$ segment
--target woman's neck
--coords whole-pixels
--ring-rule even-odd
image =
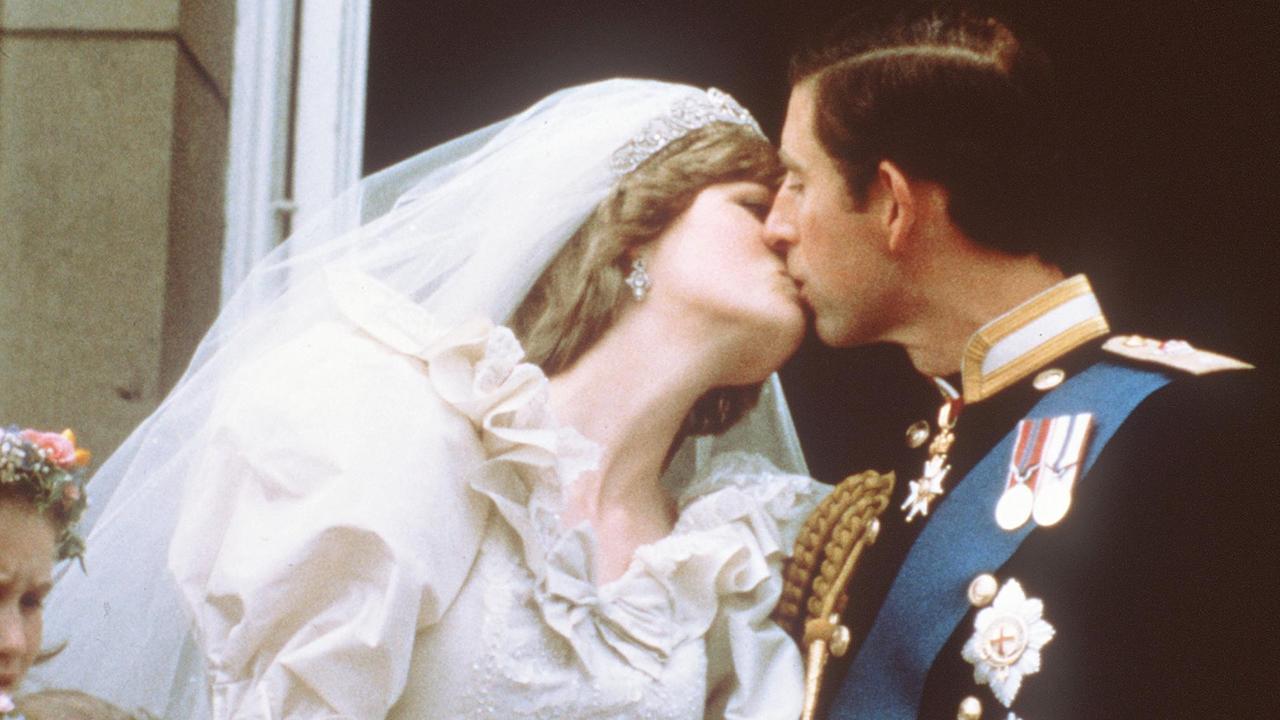
[[[669,450],[694,403],[714,385],[714,363],[708,356],[706,342],[683,342],[678,334],[662,329],[655,323],[637,314],[622,319],[569,368],[550,379],[550,402],[559,422],[571,426],[602,448],[600,472],[611,480],[600,488],[602,495],[626,497],[660,474]]]
[[[627,314],[569,368],[550,379],[550,403],[559,422],[572,427],[602,448],[599,469],[578,478],[561,519],[569,528],[586,520],[596,529],[608,527],[616,548],[603,547],[599,571],[608,576],[622,572],[635,547],[668,534],[673,520],[671,504],[659,481],[670,449],[695,402],[714,385],[714,360],[709,355],[706,341],[695,342],[671,331],[668,323],[655,322],[647,313]]]

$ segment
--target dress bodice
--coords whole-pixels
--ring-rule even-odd
[[[745,584],[761,582],[757,571],[777,572],[760,561],[775,553],[743,541],[758,535],[748,524],[766,520],[750,512],[803,504],[811,489],[806,478],[780,474],[761,458],[744,454],[721,458],[704,479],[681,496],[683,511],[671,536],[638,549],[636,560],[623,576],[597,587],[590,579],[593,533],[586,525],[547,536],[552,556],[541,579],[524,562],[525,545],[517,530],[498,516],[491,521],[470,578],[441,622],[422,634],[415,648],[415,662],[438,680],[411,687],[392,717],[422,717],[428,708],[452,708],[450,718],[701,718],[713,693],[726,693],[724,667],[708,667],[735,661],[718,651],[720,598],[715,587],[733,588],[732,575]],[[768,633],[761,638],[762,659],[768,661]],[[771,698],[780,709],[790,698]]]
[[[795,718],[802,699],[802,670],[798,648],[769,617],[781,589],[781,566],[803,521],[825,490],[809,478],[781,472],[759,455],[724,452],[713,457],[675,492],[679,514],[671,535],[639,548],[622,576],[601,585],[592,579],[594,534],[589,526],[563,527],[559,512],[570,484],[596,461],[597,448],[571,429],[557,425],[547,406],[545,375],[522,359],[523,351],[509,330],[482,322],[440,329],[414,305],[364,289],[335,296],[351,323],[323,325],[242,371],[237,391],[220,407],[221,420],[202,470],[210,479],[180,522],[171,561],[203,640],[216,717],[528,717]]]

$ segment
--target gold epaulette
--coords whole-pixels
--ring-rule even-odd
[[[803,719],[808,720],[814,716],[827,659],[831,655],[842,656],[848,649],[850,639],[848,628],[841,624],[841,616],[849,601],[849,584],[858,559],[864,549],[875,541],[879,528],[878,517],[888,505],[894,482],[894,475],[867,471],[843,480],[806,520],[797,539],[795,550],[784,571],[784,588],[773,618],[806,650],[805,701]]]
[[[1137,335],[1119,335],[1109,338],[1103,345],[1103,350],[1131,359],[1165,366],[1198,375],[1228,370],[1253,369],[1253,365],[1224,355],[1196,348],[1183,340],[1157,340]]]

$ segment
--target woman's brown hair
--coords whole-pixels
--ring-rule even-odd
[[[773,147],[754,130],[734,123],[712,123],[676,139],[623,177],[552,261],[513,316],[511,326],[524,345],[528,360],[541,366],[549,376],[567,370],[615,322],[630,294],[625,282],[634,249],[654,240],[689,208],[700,191],[714,184],[744,181],[758,182],[774,190],[783,172]],[[746,414],[758,399],[761,384],[716,388],[701,397],[686,420],[681,436],[723,433]]]

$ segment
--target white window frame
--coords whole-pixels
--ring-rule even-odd
[[[236,0],[236,29],[226,196],[226,232],[223,251],[221,297],[224,305],[255,263],[277,246],[290,226],[360,179],[362,166],[370,7],[370,0]]]

